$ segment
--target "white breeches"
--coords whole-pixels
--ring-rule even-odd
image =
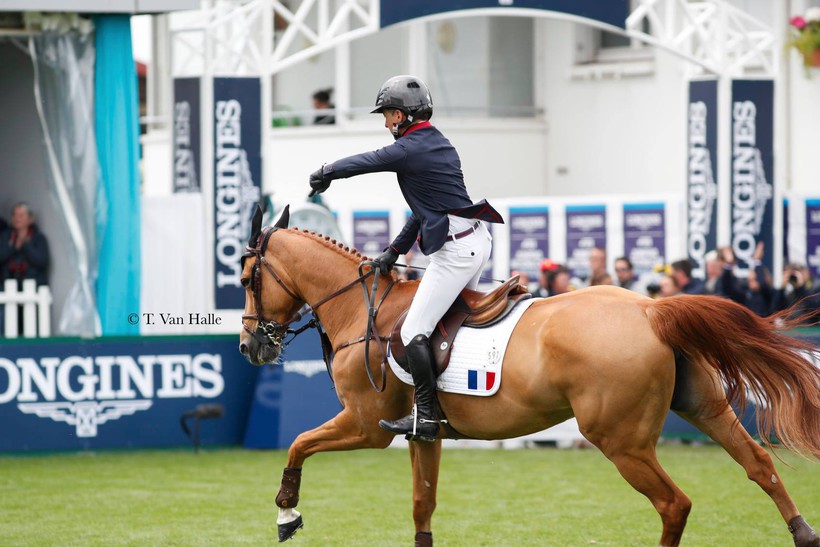
[[[437,324],[464,288],[476,289],[480,275],[489,258],[492,244],[492,238],[484,222],[481,222],[479,227],[470,235],[454,241],[448,241],[437,251],[431,255],[429,264],[421,279],[419,287],[413,299],[401,331],[402,342],[406,345],[416,336],[422,334],[429,337]],[[469,225],[476,223],[472,219]]]

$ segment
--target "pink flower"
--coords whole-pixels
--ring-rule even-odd
[[[790,24],[796,28],[801,31],[806,27],[806,23],[805,19],[801,16],[795,16],[790,20]]]

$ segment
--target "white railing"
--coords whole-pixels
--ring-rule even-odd
[[[22,336],[26,338],[45,337],[50,336],[50,316],[52,296],[48,286],[36,287],[36,281],[32,279],[23,280],[22,290],[18,290],[18,283],[15,279],[5,280],[4,289],[0,294],[0,305],[4,305],[4,338],[18,338],[20,321],[22,324]]]

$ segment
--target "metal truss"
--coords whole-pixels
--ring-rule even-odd
[[[626,20],[627,35],[670,51],[690,61],[705,71],[725,77],[734,77],[752,74],[772,77],[776,72],[776,43],[772,29],[736,7],[721,0],[639,0],[639,4]]]
[[[203,9],[190,16],[186,22],[171,29],[174,56],[172,71],[175,75],[187,75],[193,72],[226,75],[273,75],[290,66],[343,43],[379,31],[379,0],[203,0]]]

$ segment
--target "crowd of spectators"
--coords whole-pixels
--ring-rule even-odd
[[[784,266],[780,287],[776,288],[772,274],[763,264],[765,248],[761,241],[755,249],[751,266],[745,279],[737,275],[737,262],[731,247],[725,247],[709,252],[705,257],[705,279],[701,280],[693,275],[693,266],[689,259],[681,259],[666,265],[661,265],[652,271],[640,276],[635,274],[632,264],[628,257],[618,257],[614,262],[614,278],[606,270],[606,251],[599,248],[592,249],[589,256],[589,274],[584,278],[574,278],[568,268],[552,260],[544,259],[539,266],[540,273],[537,286],[530,288],[534,297],[548,297],[592,285],[615,285],[647,295],[653,298],[664,298],[684,294],[703,294],[720,296],[734,301],[747,307],[758,315],[765,316],[791,308],[795,315],[810,312],[820,313],[820,282],[812,276],[810,271],[804,264],[790,263]]]

